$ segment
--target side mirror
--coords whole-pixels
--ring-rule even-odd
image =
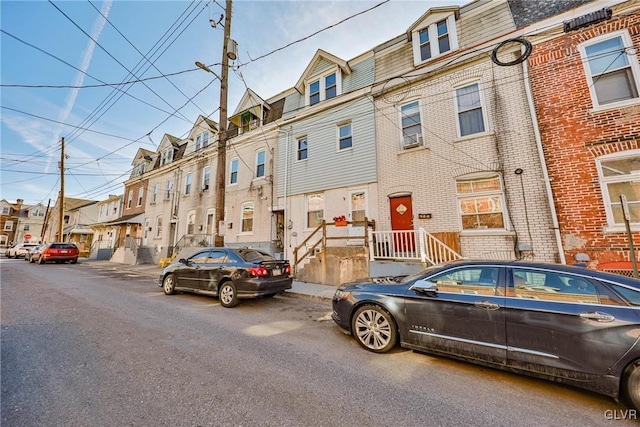
[[[188,261],[184,258],[180,258],[178,262],[185,265],[188,265]]]
[[[433,282],[426,280],[420,279],[415,282],[409,289],[409,290],[413,290],[418,292],[429,293],[433,293],[437,292],[437,284]]]

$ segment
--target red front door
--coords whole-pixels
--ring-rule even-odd
[[[412,197],[409,195],[390,198],[390,204],[391,224],[394,235],[393,241],[394,245],[393,249],[396,256],[410,256],[415,250],[415,236],[413,232],[414,228],[413,224]],[[406,232],[411,231],[411,233]]]

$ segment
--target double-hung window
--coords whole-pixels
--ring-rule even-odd
[[[339,139],[338,146],[339,150],[347,149],[352,147],[352,128],[351,123],[347,123],[338,126],[338,135]]]
[[[307,138],[306,136],[297,139],[297,160],[302,160],[307,159],[308,151]]]
[[[319,194],[315,194],[309,196],[307,200],[307,226],[311,228],[316,227],[320,225],[324,219],[324,199],[323,195]]]
[[[237,184],[238,180],[238,159],[233,159],[232,161],[231,159],[230,170],[230,174],[229,183],[232,184]]]
[[[205,132],[203,133],[202,142],[203,148],[204,148],[208,147],[209,143],[209,132]]]
[[[130,190],[128,194],[127,210],[128,208],[129,210],[132,206],[133,196],[133,190]]]
[[[414,101],[400,107],[402,134],[402,141],[403,148],[411,148],[422,144],[423,142],[420,109],[419,101]]]
[[[246,233],[253,232],[254,210],[254,206],[251,202],[242,206],[242,211],[241,232]]]
[[[210,185],[210,176],[211,168],[207,166],[207,167],[204,168],[203,176],[203,180],[202,189],[204,190],[208,190]]]
[[[458,205],[461,218],[462,230],[500,230],[505,229],[504,196],[501,177],[498,175],[490,175],[488,176],[474,176],[467,178],[459,178],[456,182]]]
[[[337,89],[336,74],[334,73],[325,77],[325,99],[330,99],[336,96],[337,94]]]
[[[265,175],[266,151],[259,151],[256,155],[256,177],[259,178],[264,177]]]
[[[195,150],[196,151],[200,150],[202,141],[202,135],[199,135],[196,137]]]
[[[5,231],[9,231],[13,230],[13,221],[11,220],[7,220],[4,225],[4,229]]]
[[[334,72],[330,74],[325,75],[310,83],[308,88],[309,94],[309,105],[314,105],[322,101],[336,97],[339,93],[340,89],[339,86],[340,82],[338,72]]]
[[[415,29],[412,36],[413,42],[414,61],[415,65],[419,64],[447,53],[458,48],[455,15],[452,14],[447,17],[442,17],[436,21],[427,22],[419,28]]]
[[[144,193],[144,189],[142,186],[139,190],[138,198],[136,207],[137,206],[138,207],[142,206],[143,197]]]
[[[167,185],[166,189],[165,200],[169,200],[171,198],[171,194],[173,187],[173,182],[171,179],[167,181]]]
[[[639,99],[640,69],[637,58],[633,51],[628,32],[626,31],[607,35],[591,40],[578,47],[585,60],[584,64],[590,91],[595,106],[598,106],[635,99]]]
[[[185,184],[185,189],[184,193],[185,195],[189,195],[191,193],[192,175],[191,173],[190,173],[186,175]]]
[[[156,230],[155,237],[157,238],[161,238],[162,236],[162,216],[158,216],[156,219]]]
[[[624,216],[620,195],[626,196],[628,209],[631,223],[640,223],[640,149],[626,152],[603,156],[597,160],[600,183],[609,226],[618,226],[622,227],[624,224]]]
[[[458,132],[460,137],[485,132],[485,122],[483,110],[483,106],[479,83],[473,83],[456,89],[456,104]]]
[[[310,105],[314,105],[320,102],[320,81],[316,81],[312,83],[311,83],[309,89],[310,87],[309,98],[309,103]]]
[[[152,201],[155,203],[157,201],[158,189],[158,184],[154,184],[153,188],[153,192]]]

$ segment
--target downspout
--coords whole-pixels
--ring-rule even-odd
[[[558,220],[556,211],[545,158],[543,150],[537,115],[535,109],[529,78],[528,60],[522,61],[524,76],[524,85],[533,125],[534,134],[538,153],[542,169],[544,182],[551,214],[553,227],[555,234],[561,264],[566,264],[566,262]]]

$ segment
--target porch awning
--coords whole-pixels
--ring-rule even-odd
[[[129,215],[123,216],[113,221],[102,223],[102,225],[109,226],[113,225],[136,224],[141,224],[144,218],[144,214],[133,214]]]
[[[70,234],[94,234],[94,231],[90,228],[84,225],[73,225],[75,226],[68,227],[64,229],[63,230],[63,234],[67,235]]]

